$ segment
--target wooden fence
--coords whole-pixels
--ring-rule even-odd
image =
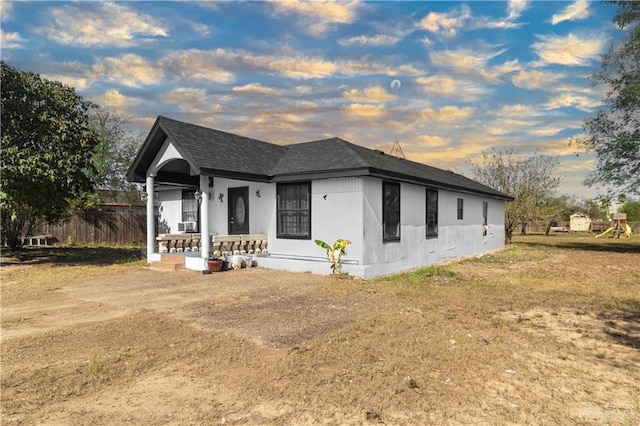
[[[65,222],[51,225],[46,223],[38,226],[32,235],[50,235],[52,243],[73,244],[92,244],[109,246],[143,244],[146,240],[146,216],[145,207],[127,206],[125,207],[111,207],[107,210],[79,212],[73,215]]]

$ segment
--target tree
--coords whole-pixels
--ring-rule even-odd
[[[624,205],[618,210],[621,213],[627,213],[627,222],[640,222],[640,201],[626,201]]]
[[[609,1],[619,6],[619,13],[615,16],[614,21],[620,29],[627,29],[627,35],[619,46],[613,46],[602,57],[601,69],[592,75],[592,81],[596,84],[603,84],[607,89],[603,102],[605,107],[598,111],[595,117],[587,118],[583,125],[585,136],[573,138],[572,142],[582,146],[589,152],[595,153],[597,160],[597,168],[588,175],[585,184],[591,186],[597,183],[613,184],[630,193],[640,193],[640,1]]]
[[[1,61],[1,140],[2,160],[0,180],[0,219],[4,239],[13,251],[21,246],[20,237],[31,233],[38,221],[43,220],[54,222],[61,219],[71,210],[90,201],[93,188],[92,178],[95,174],[95,168],[91,160],[93,152],[99,141],[97,135],[89,126],[88,111],[92,105],[76,94],[74,89],[58,82],[46,80],[33,73],[20,71]]]
[[[127,181],[126,174],[129,167],[134,161],[142,136],[135,134],[129,130],[129,121],[124,115],[108,108],[94,106],[89,115],[89,124],[98,136],[99,142],[93,154],[93,162],[96,172],[94,179],[96,188],[100,191],[101,201],[106,201],[107,194],[111,195],[110,200],[132,203],[139,202],[139,187]]]
[[[521,157],[510,148],[505,152],[498,151],[490,154],[483,151],[481,159],[477,163],[469,162],[471,173],[474,179],[486,185],[513,197],[514,201],[508,202],[505,209],[505,242],[510,242],[514,231],[519,224],[522,228],[522,232],[526,232],[526,224],[532,220],[547,220],[553,218],[555,210],[549,208],[547,200],[551,197],[559,184],[559,179],[553,175],[558,162],[557,157],[551,157],[537,153],[529,157]]]

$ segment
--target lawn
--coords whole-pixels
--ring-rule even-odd
[[[20,259],[2,254],[2,424],[377,424],[600,424],[633,425],[640,424],[640,240],[597,239],[586,235],[519,236],[502,251],[371,280],[344,279],[255,268],[208,275],[147,270],[131,250],[105,248],[29,250]]]

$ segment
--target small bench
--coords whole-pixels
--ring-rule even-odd
[[[53,235],[38,235],[36,236],[30,236],[22,238],[22,246],[49,246],[49,242],[53,240]],[[35,240],[35,245],[34,243]]]

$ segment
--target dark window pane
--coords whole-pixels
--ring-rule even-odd
[[[400,185],[395,183],[383,182],[383,241],[400,241]]]
[[[434,190],[427,190],[426,223],[427,233],[427,237],[436,237],[438,234],[438,192]]]
[[[304,183],[278,184],[277,189],[277,234],[278,238],[296,238],[309,239],[311,236],[311,227],[310,220],[311,216],[310,205],[311,189],[309,181]]]

